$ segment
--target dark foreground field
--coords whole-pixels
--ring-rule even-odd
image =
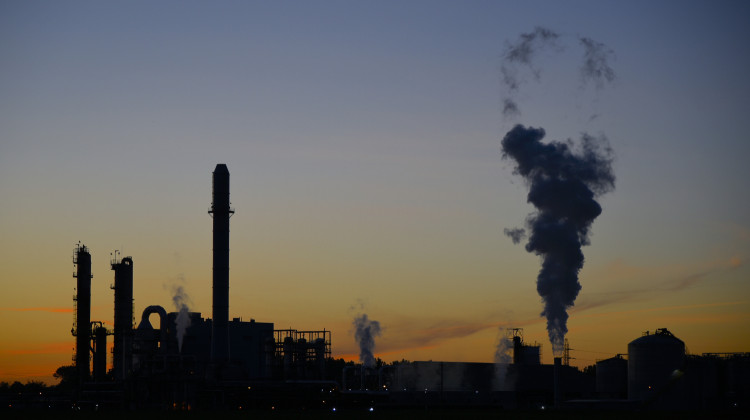
[[[18,410],[0,411],[0,417],[4,420],[52,419],[109,420],[203,420],[224,419],[228,420],[273,419],[279,420],[304,419],[359,419],[398,420],[443,419],[447,420],[460,419],[511,419],[515,420],[600,419],[606,420],[633,419],[643,420],[654,419],[664,420],[673,419],[748,419],[747,412],[685,412],[675,411],[663,412],[576,410],[540,410],[534,411],[483,409],[382,409],[370,412],[365,410],[340,410],[336,412],[319,410],[235,411],[158,412],[89,412]]]

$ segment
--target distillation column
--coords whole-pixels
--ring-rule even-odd
[[[113,373],[116,381],[126,379],[132,369],[133,325],[133,262],[131,257],[126,257],[118,261],[116,252],[110,266],[114,272],[114,323]]]
[[[213,176],[213,201],[209,213],[213,218],[213,313],[211,351],[211,360],[215,363],[223,363],[228,361],[230,356],[228,327],[229,315],[229,218],[235,211],[230,208],[229,193],[229,173],[226,164],[217,164]]]
[[[75,362],[78,382],[81,383],[88,380],[90,375],[90,338],[91,282],[91,256],[87,247],[80,244],[76,247],[74,259],[74,264],[76,264],[77,270],[74,276],[77,280],[76,295],[76,305],[75,324],[72,332],[76,339],[76,345]]]

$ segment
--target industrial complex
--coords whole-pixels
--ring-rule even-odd
[[[71,332],[75,339],[75,386],[69,395],[57,399],[76,409],[157,409],[162,410],[299,408],[333,410],[352,410],[397,407],[482,407],[512,409],[576,408],[581,409],[654,409],[747,410],[750,405],[750,353],[687,354],[684,342],[664,328],[642,334],[627,345],[627,353],[596,362],[595,369],[580,370],[568,364],[569,356],[555,357],[553,365],[541,364],[541,345],[525,343],[522,329],[507,329],[508,359],[494,363],[471,363],[434,361],[398,362],[371,367],[332,359],[331,330],[301,331],[293,329],[275,329],[273,323],[229,317],[229,218],[234,213],[229,200],[229,172],[226,165],[218,164],[213,173],[213,200],[209,212],[213,219],[213,312],[210,318],[184,308],[177,312],[168,312],[160,305],[147,306],[137,321],[133,310],[134,258],[115,253],[110,265],[114,274],[114,326],[110,329],[99,321],[91,320],[91,254],[84,244],[77,245],[74,256],[76,284],[74,322]],[[158,326],[149,322],[154,313],[159,317]],[[113,339],[111,358],[108,352],[108,337]],[[26,401],[15,406],[33,406],[38,402]]]

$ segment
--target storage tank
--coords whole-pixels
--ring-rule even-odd
[[[640,401],[650,400],[666,392],[670,384],[681,376],[685,357],[685,344],[665,328],[658,329],[652,334],[646,333],[641,337],[628,343],[628,399]]]
[[[596,391],[599,398],[612,399],[623,399],[627,398],[628,382],[628,361],[619,354],[614,357],[596,362]]]

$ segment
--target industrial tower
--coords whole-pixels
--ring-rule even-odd
[[[229,320],[229,218],[234,214],[234,210],[230,208],[229,191],[229,173],[226,164],[217,164],[213,176],[213,201],[209,213],[213,218],[213,316],[211,346],[211,361],[220,364],[228,361],[230,356],[228,324]]]
[[[74,297],[75,305],[75,315],[74,324],[71,332],[76,338],[75,363],[77,375],[77,379],[79,384],[89,379],[90,371],[90,361],[89,357],[90,347],[90,338],[91,328],[90,323],[91,301],[91,256],[87,247],[79,243],[76,247],[73,261],[77,269],[73,276],[77,279],[76,294]]]

